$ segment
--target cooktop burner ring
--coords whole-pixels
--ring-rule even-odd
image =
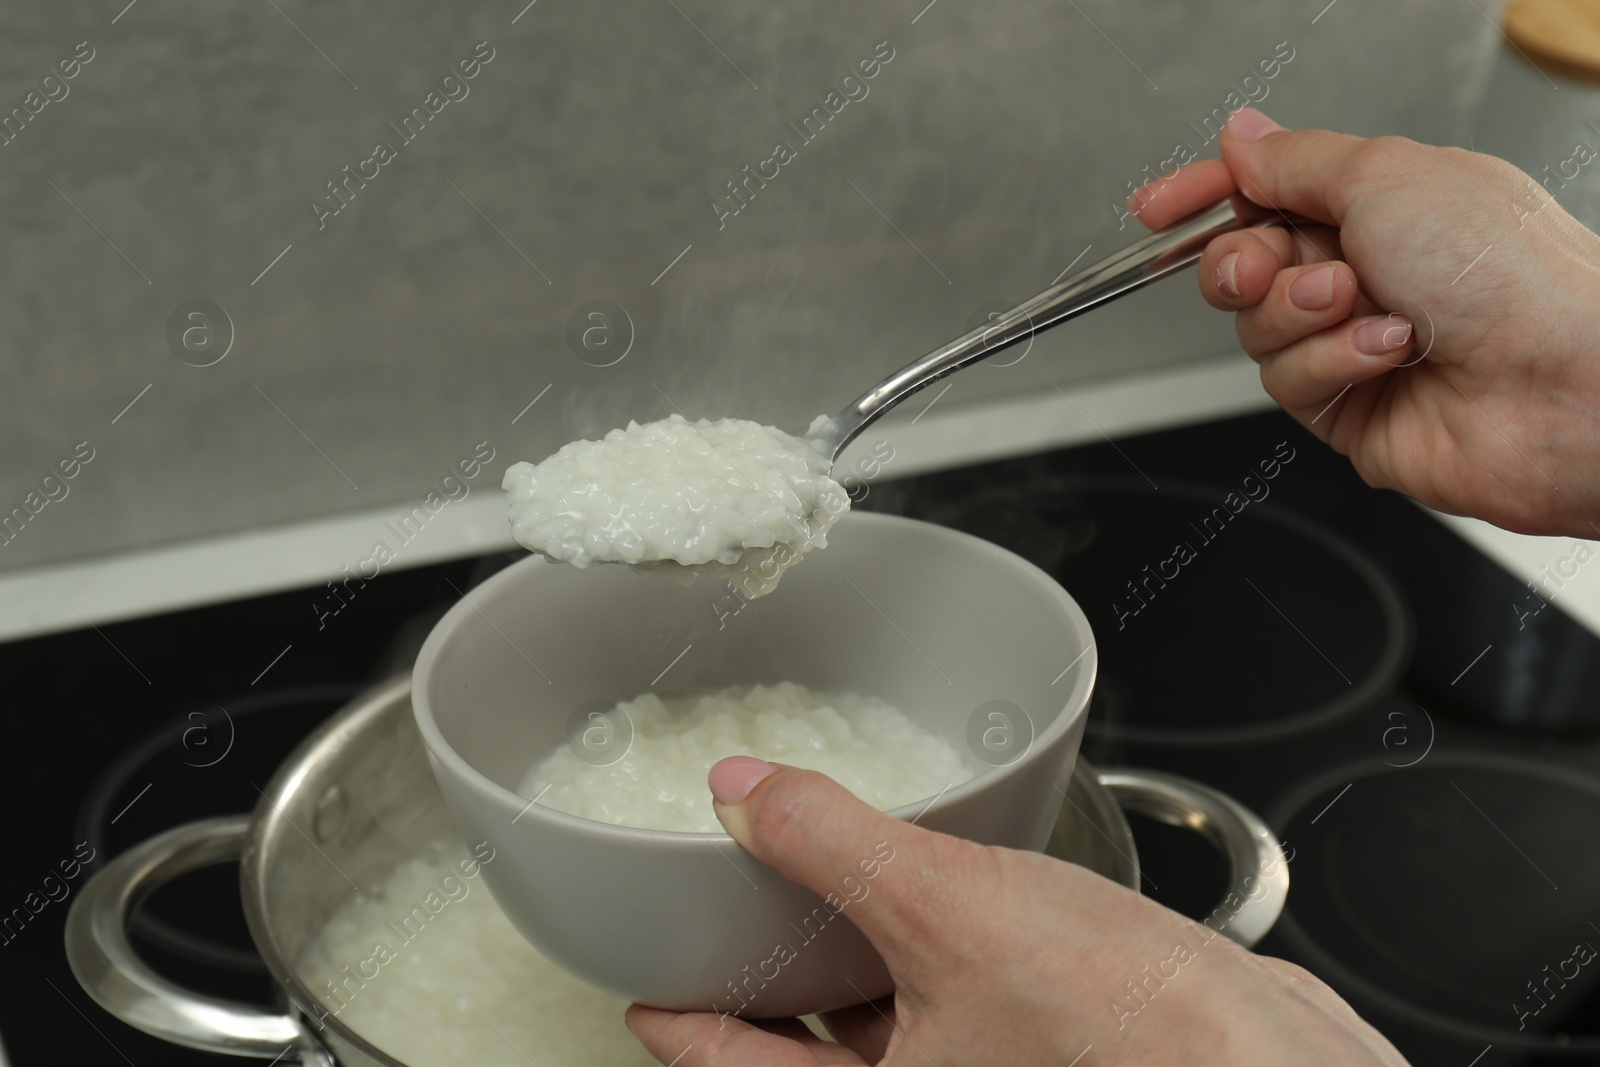
[[[1085,730],[1093,737],[1154,746],[1203,748],[1268,743],[1310,733],[1356,714],[1392,690],[1404,671],[1413,643],[1411,612],[1399,585],[1366,554],[1325,526],[1273,503],[1251,504],[1250,513],[1257,519],[1286,529],[1330,554],[1354,573],[1374,599],[1387,634],[1376,662],[1344,692],[1296,714],[1260,723],[1236,726],[1186,728],[1109,724],[1089,718]],[[1226,488],[1163,479],[1161,494],[1213,506],[1228,492]],[[1088,488],[1145,491],[1136,479],[1083,479],[1079,484]]]
[[[1310,706],[1270,720],[1197,727],[1107,721],[1092,710],[1085,729],[1096,740],[1175,748],[1215,748],[1274,742],[1310,733],[1359,713],[1392,690],[1404,672],[1414,642],[1411,611],[1397,582],[1363,551],[1318,522],[1264,498],[1237,514],[1255,533],[1282,534],[1287,546],[1282,562],[1305,566],[1304,556],[1291,553],[1303,548],[1350,579],[1357,589],[1350,602],[1358,601],[1363,625],[1382,635],[1361,666],[1351,668],[1350,684],[1326,696],[1318,692],[1302,701]],[[1049,473],[1026,479],[1022,485],[989,486],[959,494],[958,501],[910,502],[894,510],[975,533],[1034,560],[1090,610],[1096,606],[1092,584],[1076,580],[1067,571],[1075,556],[1099,549],[1103,511],[1087,505],[1077,514],[1072,498],[1084,495],[1127,496],[1138,502],[1196,505],[1189,515],[1174,515],[1173,537],[1190,538],[1181,521],[1217,508],[1231,492],[1226,486],[1164,478],[1154,491],[1148,482],[1132,477]],[[1032,526],[1035,532],[1050,529],[1059,535],[1051,545],[1062,553],[1053,561],[1034,557],[1038,545],[1019,544],[1027,535],[1020,528]],[[1110,654],[1102,654],[1099,700],[1105,702],[1117,681]],[[1103,613],[1091,614],[1101,647],[1110,650],[1112,632]],[[995,515],[1006,516],[1009,521],[995,524]],[[1208,557],[1213,550],[1202,547],[1197,553]]]
[[[1537,1034],[1484,1024],[1417,1004],[1369,979],[1332,953],[1305,926],[1295,913],[1295,894],[1291,891],[1287,904],[1274,929],[1314,973],[1377,1010],[1438,1036],[1466,1043],[1493,1045],[1496,1049],[1555,1058],[1574,1058],[1600,1056],[1600,1034]],[[1282,838],[1290,832],[1292,822],[1318,800],[1336,794],[1317,816],[1319,820],[1343,794],[1340,790],[1370,779],[1413,772],[1413,766],[1397,767],[1376,756],[1335,766],[1288,791],[1270,807],[1266,820]],[[1425,759],[1430,772],[1446,768],[1514,774],[1569,788],[1600,800],[1600,779],[1567,766],[1521,756],[1474,750],[1435,751]],[[1600,944],[1600,933],[1592,941]]]

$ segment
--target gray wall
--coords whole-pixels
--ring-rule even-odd
[[[947,1],[886,4],[733,4],[715,0],[539,1],[512,23],[523,3],[234,3],[126,0],[7,0],[0,43],[0,110],[18,106],[85,39],[95,56],[0,152],[0,513],[12,509],[82,440],[95,458],[0,551],[1,569],[418,498],[481,439],[497,448],[496,470],[633,418],[736,414],[795,428],[962,328],[985,301],[1016,300],[1044,286],[1089,244],[1094,258],[1126,242],[1107,205],[1146,164],[1158,164],[1190,130],[1283,40],[1294,50],[1262,106],[1282,122],[1466,144],[1499,39],[1465,0],[1339,0],[1313,24],[1321,0]],[[955,380],[948,405],[1228,350],[1233,330],[1179,279],[1061,328],[1011,368],[979,367]],[[371,151],[480,40],[495,57],[323,230],[309,205],[327,181]],[[620,364],[590,367],[568,349],[568,316],[594,297],[625,307],[637,335]],[[222,306],[236,335],[220,363],[191,367],[168,349],[168,317],[195,298]],[[895,55],[810,145],[790,129],[884,40]],[[784,140],[798,155],[722,230],[710,201]]]

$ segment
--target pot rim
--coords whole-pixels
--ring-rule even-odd
[[[66,939],[67,958],[79,983],[101,1006],[130,1025],[171,1043],[230,1055],[282,1056],[295,1047],[308,1062],[330,1063],[326,1054],[352,1052],[366,1062],[407,1067],[324,1008],[283,954],[264,907],[264,845],[275,832],[293,849],[294,837],[273,824],[267,810],[277,806],[265,792],[252,815],[204,819],[173,828],[130,849],[94,875],[72,905]],[[1137,893],[1140,879],[1136,847],[1124,811],[1140,811],[1170,823],[1196,829],[1229,857],[1240,893],[1248,895],[1251,882],[1277,872],[1278,891],[1250,904],[1259,911],[1238,941],[1249,948],[1280,913],[1287,887],[1286,855],[1261,818],[1210,786],[1159,772],[1123,769],[1097,771],[1081,758],[1075,764],[1065,791],[1068,803],[1119,857],[1104,866],[1105,854],[1081,855],[1064,839],[1052,857],[1081,864]],[[186,871],[232,859],[241,863],[241,900],[257,950],[289,1002],[281,1016],[183,988],[143,965],[127,938],[127,920],[140,899]],[[329,749],[353,744],[348,735],[374,733],[374,727],[414,730],[407,676],[399,676],[352,701],[306,738],[268,783],[273,795],[288,797],[307,786],[309,773]],[[320,1040],[304,1022],[316,1014]],[[412,759],[417,749],[407,746],[403,755]]]
[[[397,700],[409,701],[410,673],[406,673],[372,688],[330,717],[303,740],[281,764],[267,784],[251,816],[240,860],[240,892],[248,930],[255,946],[273,979],[287,992],[293,1010],[304,1019],[315,1036],[331,1028],[339,1039],[385,1067],[408,1067],[405,1063],[378,1048],[324,1005],[282,951],[266,912],[265,881],[259,874],[263,855],[262,842],[274,813],[287,820],[281,801],[294,789],[323,750],[340,745],[342,737],[362,730],[369,719],[388,713]]]

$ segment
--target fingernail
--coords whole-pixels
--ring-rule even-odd
[[[1282,130],[1281,126],[1256,109],[1247,107],[1233,113],[1227,124],[1227,130],[1233,138],[1241,143],[1254,143],[1268,134]]]
[[[1333,303],[1336,268],[1331,264],[1327,264],[1300,275],[1289,287],[1288,294],[1290,301],[1298,308],[1309,311],[1326,309]]]
[[[1372,319],[1359,327],[1353,334],[1352,341],[1357,350],[1364,354],[1376,356],[1387,356],[1403,348],[1410,341],[1414,327],[1411,321],[1404,315],[1396,313],[1384,317]]]
[[[741,804],[757,784],[775,772],[778,768],[772,764],[752,757],[735,756],[723,759],[712,768],[708,777],[709,787],[716,802],[727,807]]]
[[[1216,272],[1216,284],[1219,291],[1229,298],[1238,298],[1240,294],[1237,279],[1236,271],[1240,253],[1234,252],[1226,255],[1218,262]]]
[[[1137,218],[1149,200],[1153,198],[1153,194],[1150,190],[1150,184],[1147,184],[1133,191],[1127,198],[1126,204],[1128,211],[1133,217]]]

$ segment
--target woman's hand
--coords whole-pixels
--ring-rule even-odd
[[[718,817],[738,843],[786,877],[826,896],[866,857],[884,857],[867,893],[843,912],[880,951],[896,984],[894,997],[830,1015],[825,1021],[839,1044],[822,1041],[795,1019],[754,1023],[715,1014],[677,1014],[634,1005],[627,1023],[652,1055],[677,1067],[807,1067],[818,1064],[884,1064],[909,1067],[1037,1065],[1104,1064],[1183,1065],[1258,1063],[1314,1066],[1404,1064],[1397,1052],[1322,983],[1295,966],[1250,954],[1224,937],[1087,870],[1037,854],[982,846],[904,823],[866,805],[822,775],[735,756],[716,765],[710,776]]]
[[[1480,517],[1517,532],[1593,537],[1600,532],[1600,238],[1577,223],[1532,179],[1499,158],[1393,138],[1366,139],[1317,130],[1283,131],[1253,108],[1235,113],[1221,138],[1222,159],[1197,162],[1136,192],[1130,203],[1140,220],[1157,229],[1237,190],[1256,203],[1325,224],[1259,228],[1228,234],[1211,242],[1200,265],[1201,293],[1216,308],[1234,311],[1241,343],[1260,365],[1264,387],[1291,415],[1349,458],[1370,485],[1400,490],[1432,508]]]

